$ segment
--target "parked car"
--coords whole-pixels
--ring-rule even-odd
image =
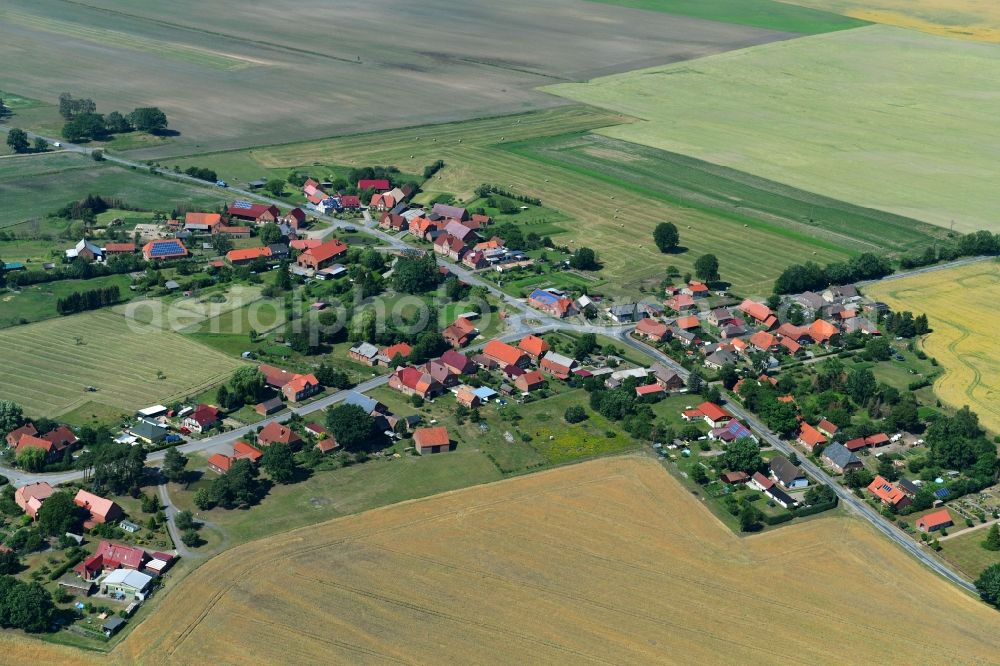
[[[217,180],[216,182],[216,186],[223,188],[229,187],[228,186],[228,184],[223,180]]]

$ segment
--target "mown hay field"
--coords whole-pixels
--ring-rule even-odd
[[[200,163],[217,170],[224,178],[228,172],[250,173],[268,168],[280,173],[297,167],[324,176],[324,165],[366,166],[375,164],[394,165],[406,172],[421,172],[424,166],[440,159],[447,165],[425,184],[426,196],[446,191],[465,201],[475,200],[474,189],[484,182],[500,185],[515,192],[540,198],[545,206],[570,218],[558,224],[567,231],[553,238],[559,244],[594,247],[605,267],[600,275],[609,282],[601,288],[608,293],[637,293],[640,284],[657,288],[668,264],[688,271],[699,254],[714,252],[720,259],[722,277],[747,294],[769,295],[773,280],[784,268],[807,257],[820,262],[838,261],[863,248],[855,238],[833,237],[817,229],[792,230],[775,223],[746,225],[753,221],[646,190],[641,179],[648,177],[628,167],[643,156],[629,154],[630,143],[613,156],[615,180],[604,177],[613,170],[598,167],[595,174],[504,147],[521,142],[585,133],[598,128],[630,122],[630,118],[594,108],[579,106],[502,117],[333,138],[327,140],[192,157],[179,162],[180,167]],[[686,254],[663,255],[651,241],[654,226],[665,219],[678,224]]]
[[[374,0],[277,0],[248,9],[239,0],[176,0],[168,4],[147,0],[9,0],[0,7],[0,56],[6,64],[4,90],[53,104],[62,91],[93,98],[102,112],[160,105],[180,135],[165,142],[136,141],[124,146],[143,158],[283,142],[388,127],[406,126],[516,112],[565,104],[562,100],[537,91],[538,85],[577,80],[788,38],[788,33],[571,0],[489,2],[485,0]],[[25,115],[50,128],[58,123],[58,115],[36,111]]]
[[[196,343],[179,334],[144,325],[141,333],[134,333],[125,317],[107,310],[101,310],[0,330],[0,346],[3,362],[0,366],[0,398],[17,401],[30,416],[54,417],[91,400],[127,412],[146,406],[199,393],[227,377],[241,362]],[[97,387],[97,392],[85,391],[88,386]]]
[[[785,660],[814,663],[926,661],[931,654],[947,654],[952,663],[990,662],[1000,650],[1000,615],[936,577],[861,522],[842,516],[812,521],[756,537],[738,538],[709,514],[653,460],[631,457],[596,461],[375,510],[247,544],[213,558],[177,585],[156,612],[110,653],[110,663],[584,663],[772,663]],[[872,612],[874,600],[892,604],[893,613]]]
[[[994,306],[1000,299],[1000,263],[992,260],[881,283],[865,289],[867,295],[885,302],[896,310],[909,310],[927,315],[932,331],[921,342],[923,350],[930,356],[936,358],[945,371],[934,385],[934,392],[942,401],[955,408],[966,405],[979,414],[981,423],[995,433],[1000,433],[1000,349],[997,344],[997,332],[1000,328],[1000,316]]]
[[[892,25],[955,38],[996,43],[1000,43],[1000,4],[984,0],[783,0],[797,5],[840,14],[871,22]]]
[[[1000,78],[1000,48],[879,25],[748,48],[682,63],[606,77],[583,84],[557,84],[544,90],[639,118],[646,121],[602,129],[601,134],[688,155],[855,204],[875,208],[962,231],[1000,228],[993,211],[1000,205],[1000,194],[995,186],[1000,145],[1000,134],[993,131],[1000,108],[1000,95],[994,83]]]

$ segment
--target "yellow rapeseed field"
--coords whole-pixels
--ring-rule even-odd
[[[247,544],[212,559],[175,587],[154,614],[111,653],[111,663],[324,663],[774,663],[785,660],[800,663],[918,663],[945,654],[949,663],[987,663],[1000,655],[1000,615],[932,574],[861,522],[840,514],[741,539],[721,524],[653,460],[635,456],[590,462],[375,510]]]
[[[989,0],[783,0],[791,3],[834,12],[860,19],[956,38],[995,43],[1000,43],[1000,3]]]
[[[985,261],[969,265],[881,283],[866,290],[867,295],[886,302],[894,309],[927,314],[932,330],[921,342],[924,352],[938,360],[945,372],[934,385],[934,390],[941,400],[956,408],[966,405],[978,413],[982,424],[994,432],[1000,432],[1000,404],[997,400],[1000,387],[1000,348],[997,344],[997,332],[1000,328],[1000,316],[994,307],[1000,300],[1000,265],[995,261]]]

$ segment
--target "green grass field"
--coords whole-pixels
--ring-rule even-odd
[[[32,224],[24,222],[44,217],[71,201],[80,199],[91,193],[120,199],[132,206],[169,213],[177,205],[215,207],[225,200],[224,194],[112,165],[106,162],[98,163],[82,155],[69,153],[55,153],[24,156],[0,160],[0,199],[4,205],[0,207],[0,228],[20,236],[32,232]]]
[[[695,157],[855,204],[876,208],[962,231],[984,228],[1000,230],[994,211],[1000,203],[995,178],[1000,136],[991,130],[1000,111],[1000,97],[992,92],[1000,71],[1000,50],[993,46],[949,39],[885,26],[872,26],[755,47],[682,63],[606,77],[583,84],[561,84],[544,88],[549,92],[640,118],[645,122],[606,128],[599,133]]]
[[[796,6],[773,0],[590,0],[597,2],[632,8],[692,17],[797,33],[814,34],[859,27],[868,23],[859,20],[823,11]]]
[[[4,362],[0,367],[0,397],[18,402],[29,415],[54,417],[91,401],[128,412],[149,404],[183,398],[225,378],[240,362],[192,342],[177,334],[146,327],[140,334],[132,331],[125,317],[107,310],[103,310],[50,320],[0,331],[0,341]],[[97,392],[84,391],[87,386],[97,387]],[[158,379],[157,371],[163,371],[164,379]]]
[[[940,542],[943,548],[939,555],[969,577],[975,579],[987,567],[994,564],[1000,563],[1000,552],[987,550],[981,547],[981,543],[986,537],[988,528],[984,528]],[[951,529],[956,531],[957,527]]]
[[[19,324],[35,322],[59,316],[56,308],[57,300],[75,292],[114,286],[118,286],[123,299],[129,297],[130,278],[125,275],[115,275],[85,280],[64,280],[27,286],[16,291],[0,294],[0,329]]]
[[[635,191],[668,203],[702,209],[764,231],[835,249],[847,248],[859,251],[914,250],[946,236],[946,232],[938,227],[908,218],[835,200],[690,157],[594,134],[582,134],[540,139],[505,146],[515,153]]]

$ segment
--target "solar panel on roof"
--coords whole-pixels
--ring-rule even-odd
[[[233,202],[233,208],[248,209],[252,207],[253,205],[251,202],[243,200],[238,200]]]

